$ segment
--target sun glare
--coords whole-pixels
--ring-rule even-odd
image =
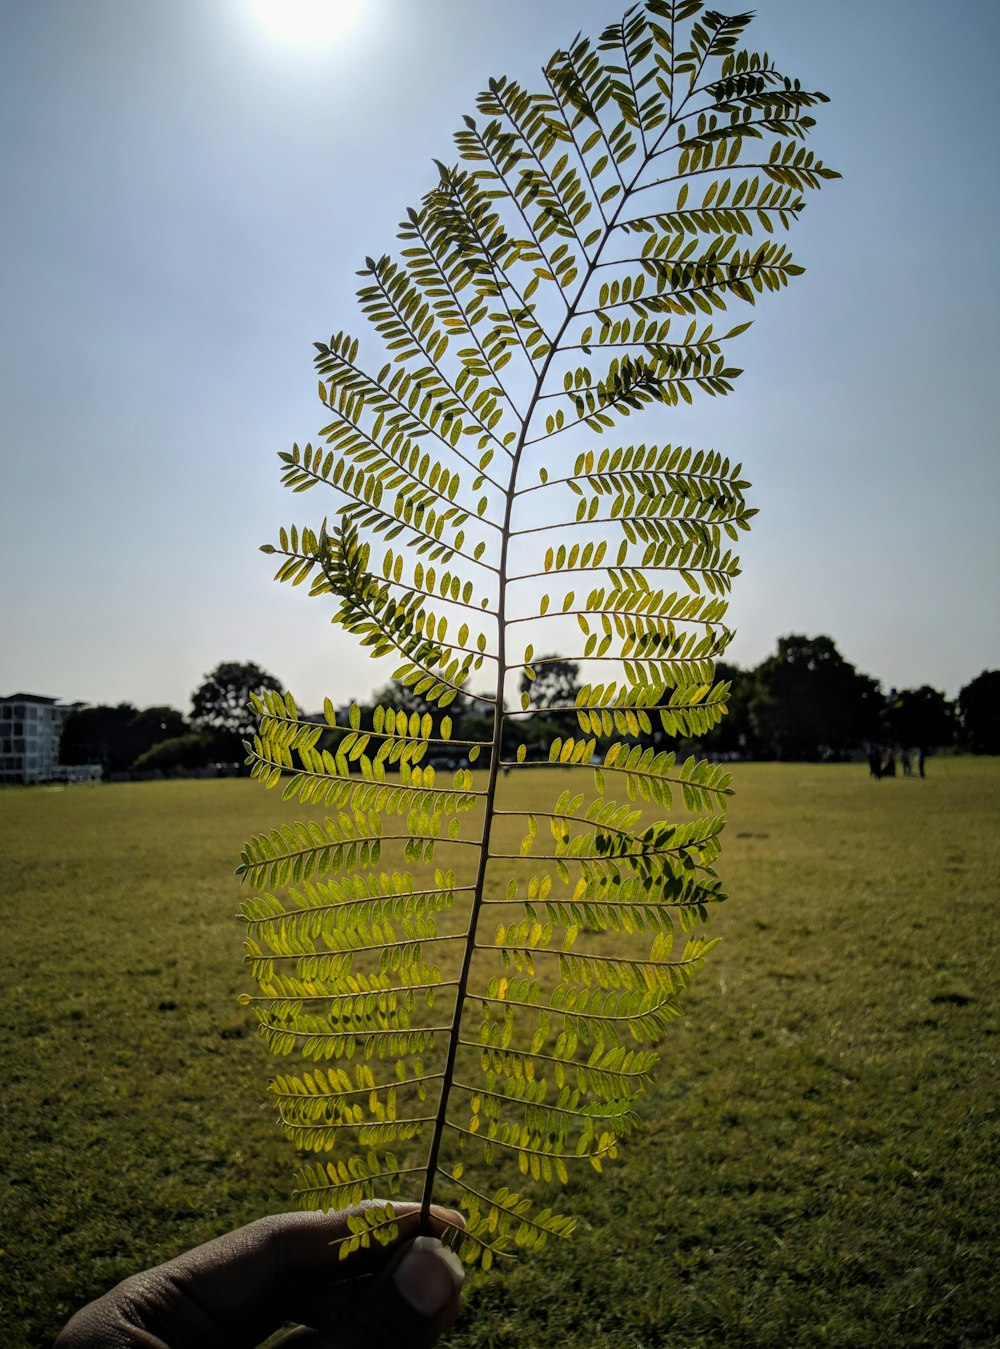
[[[257,19],[275,36],[286,41],[303,44],[323,43],[348,30],[359,16],[362,0],[250,0],[251,8]]]

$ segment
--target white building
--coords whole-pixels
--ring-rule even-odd
[[[94,776],[91,765],[68,768],[59,763],[59,748],[62,725],[67,715],[74,710],[74,705],[59,703],[56,699],[28,693],[21,692],[0,698],[0,783],[34,783],[56,779],[67,780],[89,779]]]

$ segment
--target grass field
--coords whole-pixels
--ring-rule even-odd
[[[572,1246],[471,1281],[465,1318],[447,1340],[450,1349],[701,1349],[812,1346],[983,1346],[1000,1344],[1000,760],[931,759],[928,778],[870,782],[863,766],[739,765],[721,869],[733,897],[712,922],[723,942],[686,998],[687,1014],[665,1041],[660,1086],[643,1108],[648,1124],[609,1174],[573,1189],[572,1204],[584,1220]],[[47,1344],[71,1310],[126,1274],[287,1202],[295,1159],[275,1128],[263,1088],[273,1064],[234,1002],[245,983],[233,866],[246,833],[295,812],[247,781],[185,782],[0,791],[0,917],[3,921],[0,1128],[0,1349]]]

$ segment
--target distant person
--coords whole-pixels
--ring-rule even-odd
[[[917,749],[917,759],[919,778],[925,778],[925,751],[923,747]]]
[[[895,777],[896,773],[896,765],[894,752],[892,748],[889,748],[884,762],[881,769],[881,775],[885,777]]]
[[[457,1255],[434,1236],[418,1236],[420,1205],[402,1203],[394,1205],[400,1233],[392,1246],[358,1250],[342,1261],[335,1243],[351,1235],[347,1223],[351,1211],[287,1214],[265,1218],[189,1251],[163,1265],[131,1277],[77,1313],[57,1338],[56,1349],[251,1349],[288,1322],[300,1323],[273,1346],[323,1349],[428,1349],[458,1317],[463,1270]],[[436,1234],[465,1225],[459,1213],[433,1207],[430,1226]]]
[[[870,772],[870,777],[876,780],[880,780],[882,771],[881,764],[881,756],[879,748],[873,744],[869,749],[867,758]]]
[[[904,776],[910,776],[912,771],[910,754],[908,750],[903,750],[901,754],[901,762]]]

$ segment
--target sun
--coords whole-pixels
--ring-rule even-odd
[[[250,6],[257,19],[275,36],[289,42],[304,44],[317,44],[325,42],[350,28],[359,16],[363,0],[250,0]]]

